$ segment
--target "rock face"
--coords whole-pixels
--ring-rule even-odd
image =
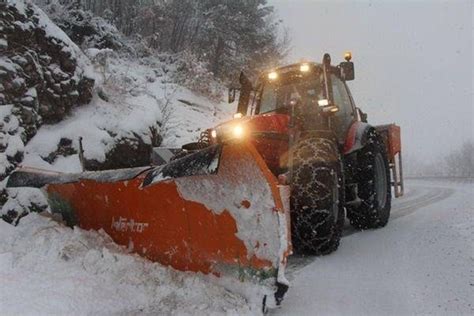
[[[79,58],[85,58],[77,47],[71,47],[67,37],[62,32],[55,34],[56,29],[60,31],[40,10],[31,5],[26,5],[21,11],[13,5],[0,3],[0,24],[3,46],[0,47],[0,77],[2,81],[0,104],[13,104],[24,107],[22,115],[24,123],[27,121],[36,122],[36,126],[31,125],[31,131],[28,136],[31,137],[41,120],[37,119],[39,114],[45,123],[54,123],[60,121],[76,105],[88,103],[92,97],[93,79],[87,77],[84,68],[88,65],[81,65]]]
[[[0,2],[0,182],[0,216],[13,223],[20,214],[11,211],[13,202],[9,200],[8,193],[4,187],[4,180],[15,167],[22,161],[24,146],[36,133],[39,127],[44,123],[55,123],[61,121],[74,107],[91,102],[94,83],[90,63],[77,46],[36,6],[18,1],[14,3]],[[29,205],[36,209],[38,205],[30,203],[24,197],[21,206],[26,209]],[[16,194],[11,198],[20,196]]]

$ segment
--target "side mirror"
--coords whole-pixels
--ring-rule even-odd
[[[361,112],[363,111],[359,108],[357,108],[358,113],[361,121],[365,123],[367,123],[367,113]]]
[[[339,64],[339,71],[341,72],[341,76],[342,80],[348,81],[350,80],[354,80],[355,77],[354,64],[352,61],[343,61],[343,62]]]
[[[251,82],[248,78],[244,73],[245,72],[241,72],[239,79],[240,84],[241,84],[239,100],[237,109],[237,113],[240,113],[245,116],[247,113],[248,108],[250,99],[251,92],[253,91],[253,87]]]
[[[340,76],[343,80],[347,81],[354,80],[355,76],[354,63],[350,61],[345,61],[347,62],[342,62],[339,64]]]
[[[233,103],[235,101],[236,91],[237,89],[232,87],[230,89],[229,87],[228,94],[228,103]]]
[[[245,74],[242,70],[239,77],[239,83],[240,83],[242,88],[246,89],[253,90],[253,88],[252,84],[250,80]]]

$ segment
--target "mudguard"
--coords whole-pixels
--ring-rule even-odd
[[[141,168],[72,174],[63,174],[27,169],[19,170],[11,176],[8,187],[27,186],[44,187],[53,212],[60,213],[72,225],[77,225],[85,229],[103,230],[109,234],[114,241],[143,256],[182,271],[192,271],[260,281],[275,279],[280,288],[289,286],[284,274],[287,257],[290,253],[289,187],[279,185],[252,144],[248,142],[235,142],[210,147],[165,165],[153,168]]]
[[[346,155],[351,153],[360,149],[365,145],[366,137],[368,133],[373,127],[369,124],[364,122],[356,121],[351,126],[348,131],[344,145],[343,153]]]

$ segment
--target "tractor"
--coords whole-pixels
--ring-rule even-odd
[[[367,116],[356,105],[347,84],[355,75],[351,53],[345,53],[345,60],[336,66],[331,65],[330,54],[325,54],[321,64],[310,62],[298,63],[264,72],[254,85],[242,71],[239,78],[240,88],[229,88],[229,103],[235,102],[236,92],[240,91],[237,109],[234,119],[203,132],[198,142],[182,146],[189,151],[234,139],[247,139],[253,144],[271,171],[281,184],[291,185],[291,227],[293,247],[299,253],[315,255],[329,254],[338,248],[346,216],[356,229],[380,228],[386,225],[390,215],[392,194],[391,185],[395,187],[395,197],[403,195],[403,180],[401,170],[400,128],[394,124],[373,127],[367,121]]]

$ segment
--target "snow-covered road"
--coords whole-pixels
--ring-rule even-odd
[[[339,250],[328,256],[316,258],[293,257],[288,268],[288,275],[292,284],[281,309],[272,312],[276,315],[400,315],[425,314],[448,314],[457,315],[474,314],[474,184],[442,181],[410,180],[407,184],[407,193],[403,198],[394,200],[391,219],[388,225],[382,229],[362,232],[347,228]]]

